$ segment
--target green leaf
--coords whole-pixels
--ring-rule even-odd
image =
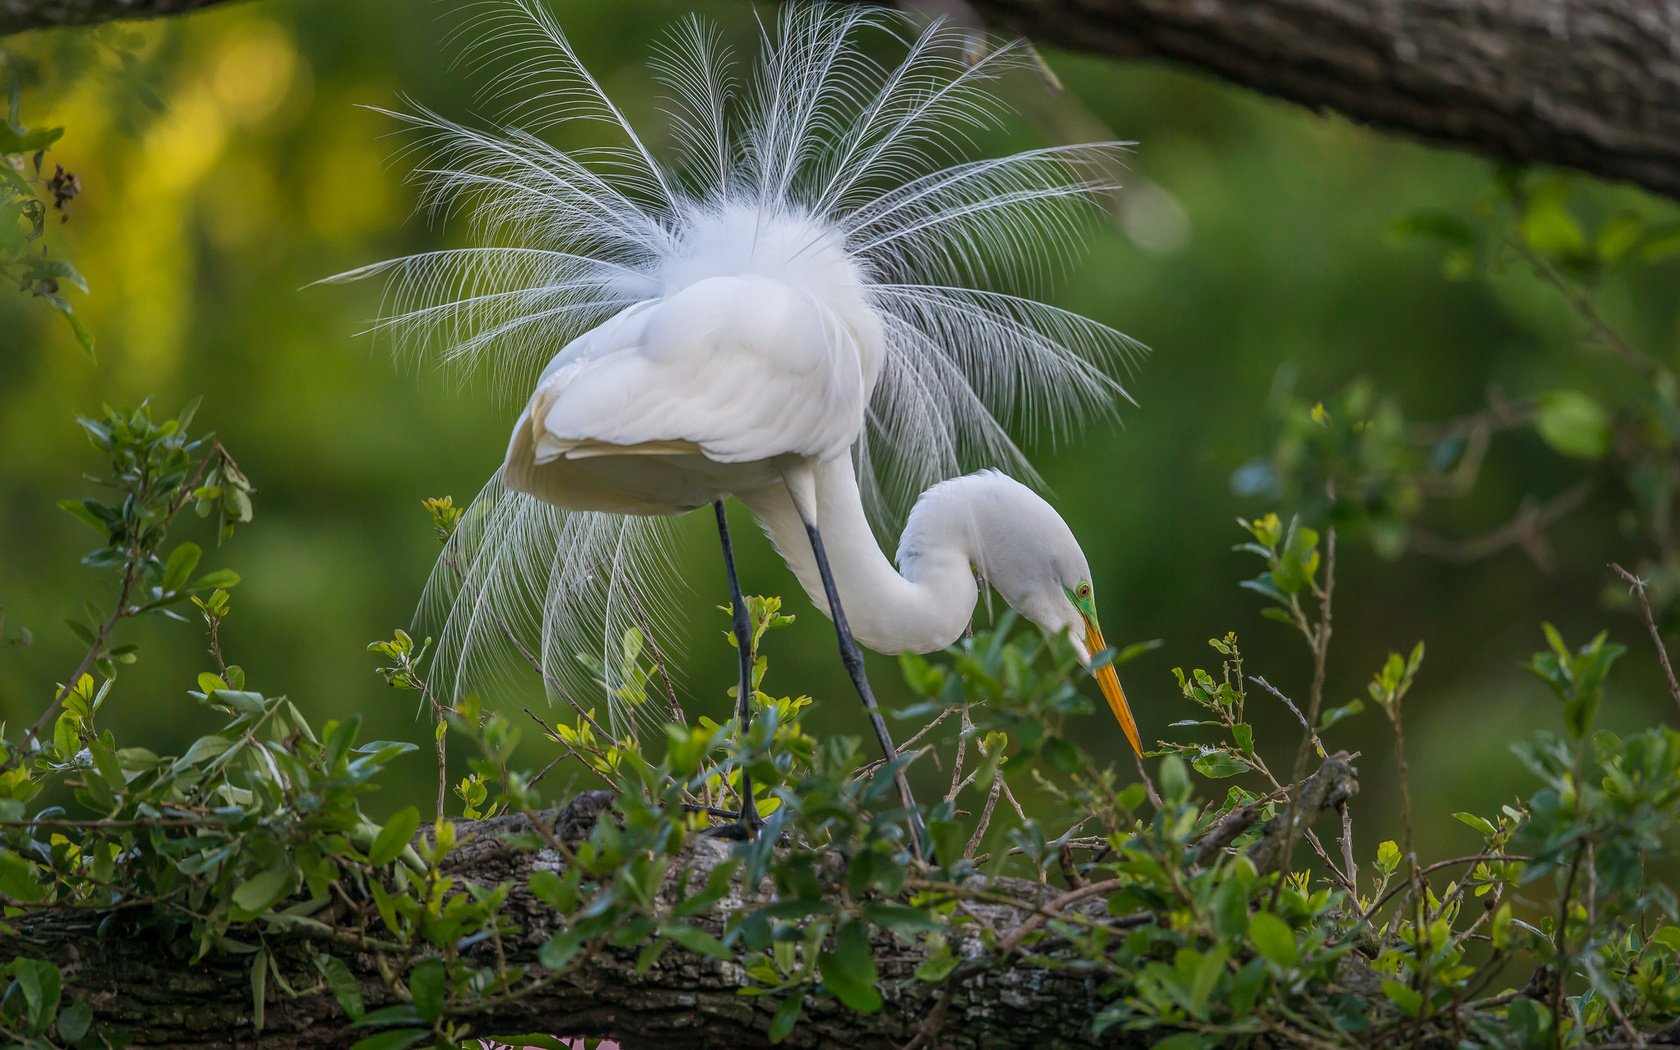
[[[1246,772],[1250,768],[1247,763],[1224,751],[1212,751],[1194,760],[1193,767],[1204,776],[1214,779],[1224,778]]]
[[[266,992],[266,985],[269,966],[269,955],[265,948],[254,954],[249,976],[252,1001],[252,1028],[258,1033],[263,1029],[265,1020]]]
[[[834,950],[821,952],[818,959],[818,968],[825,985],[848,1008],[859,1013],[871,1013],[879,1010],[884,1002],[876,988],[877,970],[870,948],[868,928],[861,923],[854,921],[846,924],[837,935]]]
[[[1452,815],[1461,822],[1477,830],[1487,837],[1492,837],[1496,832],[1495,826],[1486,819],[1469,812],[1456,812]]]
[[[1594,459],[1601,457],[1609,447],[1612,436],[1611,417],[1596,401],[1586,395],[1574,390],[1558,390],[1545,393],[1539,400],[1536,418],[1536,428],[1543,439],[1559,453],[1577,458]]]
[[[57,1029],[61,1042],[73,1044],[81,1042],[91,1028],[92,1016],[91,1008],[85,999],[80,999],[60,1011],[57,1021]]]
[[[1537,193],[1522,217],[1520,225],[1522,235],[1528,246],[1539,252],[1558,258],[1571,258],[1581,256],[1586,250],[1586,241],[1578,223],[1565,206],[1562,193],[1544,195]]]
[[[243,882],[233,891],[232,898],[234,904],[245,912],[253,915],[262,913],[287,894],[290,888],[293,873],[288,865],[276,865]]]
[[[1393,840],[1386,840],[1379,844],[1376,862],[1376,866],[1379,872],[1385,875],[1391,874],[1398,869],[1401,859],[1399,847]]]
[[[45,1032],[58,1014],[62,989],[62,977],[57,967],[50,962],[20,957],[11,963],[13,978],[25,999],[30,1031],[34,1033]]]
[[[443,960],[429,957],[416,964],[409,977],[409,987],[415,1009],[426,1022],[435,1022],[442,1016],[448,983],[447,971]]]
[[[364,1038],[352,1045],[351,1050],[404,1050],[430,1038],[430,1031],[414,1029],[398,1029],[378,1033]]]
[[[944,954],[932,956],[921,963],[915,971],[915,977],[919,980],[930,983],[936,983],[943,980],[950,975],[962,961],[960,957],[948,951]]]
[[[1680,223],[1649,232],[1640,248],[1641,258],[1648,263],[1657,263],[1680,253]]]
[[[341,959],[318,952],[314,958],[315,965],[324,978],[339,1004],[351,1021],[359,1020],[366,1014],[365,1005],[357,982]]]
[[[1287,968],[1295,966],[1299,961],[1299,948],[1294,932],[1286,922],[1271,912],[1259,912],[1252,917],[1249,924],[1248,937],[1258,953],[1278,966]]]
[[[0,123],[0,154],[20,155],[33,153],[47,149],[60,139],[64,132],[63,127],[51,128],[29,129]]]
[[[1613,263],[1619,260],[1638,244],[1644,233],[1643,220],[1634,212],[1621,212],[1606,221],[1599,231],[1595,248],[1599,258],[1606,263]]]
[[[368,851],[369,863],[381,866],[393,862],[411,842],[420,824],[420,816],[417,808],[411,805],[393,815],[375,838]]]
[[[671,923],[662,930],[670,940],[695,953],[719,960],[731,960],[735,955],[715,936],[697,927],[679,923]]]
[[[1395,980],[1386,979],[1381,982],[1382,992],[1404,1013],[1410,1017],[1418,1016],[1422,1006],[1422,998],[1420,993]]]
[[[225,589],[231,588],[237,585],[241,579],[237,572],[225,568],[210,571],[192,582],[192,590],[204,590]]]
[[[796,993],[781,998],[769,1027],[768,1033],[772,1043],[779,1043],[785,1040],[791,1033],[802,1013],[802,996]]]
[[[202,550],[196,543],[184,542],[174,549],[167,560],[161,585],[162,590],[166,593],[180,590],[186,583],[202,556]]]
[[[1234,741],[1244,755],[1253,756],[1253,729],[1251,725],[1246,723],[1236,723],[1231,727]]]
[[[22,903],[35,903],[45,900],[50,892],[50,886],[38,877],[38,868],[21,855],[4,847],[0,847],[0,896]]]

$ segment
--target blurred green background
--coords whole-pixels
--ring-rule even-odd
[[[419,214],[387,119],[362,107],[412,98],[458,117],[474,113],[474,79],[457,70],[445,7],[393,0],[261,0],[140,27],[9,39],[41,76],[24,88],[26,122],[68,127],[51,158],[79,173],[84,190],[50,238],[92,283],[75,304],[99,340],[97,362],[82,354],[62,320],[24,296],[0,293],[0,602],[7,630],[33,629],[33,646],[0,649],[0,717],[27,724],[81,652],[61,620],[112,595],[115,581],[76,564],[94,538],[52,503],[82,494],[95,459],[71,417],[150,396],[165,410],[205,394],[197,425],[214,429],[259,488],[256,522],[204,562],[243,573],[223,643],[257,690],[289,694],[315,719],[361,711],[371,736],[425,740],[412,695],[389,690],[365,644],[409,623],[438,546],[419,500],[448,493],[464,503],[499,464],[515,407],[453,377],[400,361],[358,331],[381,311],[377,285],[304,287],[344,269],[448,241]],[[1232,471],[1268,447],[1268,400],[1282,375],[1310,402],[1363,375],[1426,420],[1476,409],[1490,386],[1523,398],[1561,384],[1615,383],[1604,360],[1579,350],[1580,320],[1519,266],[1491,281],[1445,280],[1439,251],[1391,237],[1396,218],[1423,207],[1471,215],[1492,183],[1488,161],[1425,148],[1162,67],[1048,53],[1065,95],[1024,73],[1004,88],[1022,114],[1013,147],[1111,134],[1140,143],[1114,217],[1052,299],[1119,327],[1155,350],[1128,384],[1139,404],[1076,444],[1033,451],[1092,563],[1110,641],[1164,640],[1122,673],[1147,739],[1191,713],[1169,671],[1214,661],[1205,639],[1238,630],[1254,671],[1303,698],[1311,669],[1304,648],[1235,583],[1257,571],[1233,522],[1274,508],[1233,493]],[[1520,669],[1549,618],[1576,642],[1603,625],[1634,648],[1614,679],[1605,721],[1625,727],[1673,716],[1640,624],[1601,605],[1606,563],[1642,555],[1617,521],[1622,501],[1611,485],[1553,531],[1557,564],[1546,574],[1515,549],[1465,567],[1343,544],[1328,704],[1357,696],[1385,653],[1426,639],[1429,659],[1407,707],[1414,794],[1426,829],[1474,840],[1444,814],[1508,801],[1523,781],[1506,744],[1515,733],[1559,726],[1556,701]],[[743,515],[736,523],[745,588],[784,595],[800,623],[771,638],[769,690],[817,696],[816,729],[861,735],[865,729],[823,620]],[[158,622],[126,626],[144,650],[102,718],[126,740],[164,750],[214,726],[184,692],[208,662],[197,626]],[[641,61],[659,28],[691,9],[678,3],[566,0],[557,9],[583,56],[637,118],[658,119]],[[681,669],[689,711],[724,715],[733,654],[722,642],[724,581],[709,514],[686,522],[684,601],[694,625]],[[1557,493],[1580,473],[1530,435],[1499,438],[1477,492],[1436,522],[1442,532],[1473,533],[1501,524],[1527,496]],[[1595,293],[1607,317],[1669,367],[1680,357],[1680,264],[1610,275]],[[1371,711],[1334,729],[1329,743],[1363,750],[1362,833],[1393,835],[1400,821],[1387,730]],[[1659,221],[1677,210],[1627,189],[1585,183],[1576,198],[1589,215],[1630,208]],[[1285,770],[1296,741],[1285,713],[1254,697],[1259,744]],[[1124,741],[1105,715],[1092,717],[1090,738],[1123,758]],[[889,706],[902,693],[892,661],[876,659],[872,673]],[[746,27],[751,8],[727,2],[702,9],[730,27]],[[429,758],[405,759],[415,798],[428,797]],[[214,539],[196,520],[182,538]]]

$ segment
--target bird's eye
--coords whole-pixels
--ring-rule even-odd
[[[1092,586],[1087,582],[1080,584],[1077,590],[1078,597],[1082,599],[1090,599],[1092,592]]]

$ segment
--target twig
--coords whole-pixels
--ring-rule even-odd
[[[1326,754],[1322,742],[1312,725],[1292,700],[1263,677],[1250,675],[1249,680],[1264,689],[1285,705],[1311,736],[1312,743],[1317,753],[1321,756]]]
[[[1510,861],[1523,862],[1531,859],[1528,855],[1509,854],[1479,853],[1447,859],[1430,864],[1418,870],[1417,874],[1421,877],[1425,877],[1439,870],[1458,865],[1496,861],[1506,862]],[[1369,919],[1384,905],[1407,888],[1407,882],[1402,882],[1384,894],[1363,912],[1362,918]]]
[[[620,577],[640,631],[654,657],[655,667],[659,674],[669,702],[669,712],[675,724],[686,725],[688,721],[678,699],[674,684],[667,670],[667,662],[654,637],[650,621],[642,609],[634,589],[627,575],[621,572]]]
[[[1566,299],[1610,351],[1644,379],[1654,380],[1667,371],[1633,346],[1602,315],[1589,295],[1563,278],[1549,263],[1520,240],[1513,239],[1507,243],[1547,283]]]
[[[1670,694],[1680,706],[1680,682],[1676,678],[1667,649],[1661,638],[1648,598],[1645,581],[1617,563],[1610,563],[1609,567],[1630,585],[1630,591],[1638,596],[1644,620],[1666,676]]]
[[[1408,546],[1414,552],[1455,564],[1464,564],[1481,560],[1512,546],[1519,546],[1543,571],[1551,568],[1551,550],[1545,534],[1549,527],[1579,507],[1597,486],[1598,479],[1590,474],[1548,500],[1537,503],[1526,501],[1511,521],[1480,536],[1459,540],[1444,538],[1422,530],[1413,530]]]
[[[1321,711],[1329,642],[1332,632],[1333,599],[1336,565],[1336,533],[1333,526],[1326,530],[1325,584],[1322,588],[1313,585],[1319,600],[1319,623],[1308,631],[1304,617],[1297,609],[1297,614],[1312,651],[1314,670],[1309,696],[1309,706],[1305,723],[1307,728],[1298,746],[1290,781],[1299,782],[1305,771],[1308,756],[1318,738],[1312,727],[1317,724]],[[1281,876],[1273,886],[1271,904],[1275,909],[1286,881],[1298,823],[1296,816],[1303,792],[1291,793],[1284,821],[1284,838],[1278,864]],[[1329,495],[1334,500],[1333,484]]]
[[[1345,867],[1345,875],[1352,894],[1351,903],[1356,909],[1358,904],[1357,869],[1352,839],[1352,827],[1351,812],[1345,802],[1337,805],[1342,824],[1342,832],[1339,840],[1342,850]]]
[[[609,787],[616,791],[618,786],[608,777],[598,769],[581,753],[570,745],[560,734],[527,706],[521,709],[543,729],[546,735],[564,748],[570,756],[578,759],[580,763],[601,778]],[[547,767],[542,772],[546,775]]]

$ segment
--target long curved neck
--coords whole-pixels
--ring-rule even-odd
[[[858,643],[878,653],[930,652],[952,644],[966,629],[979,594],[972,566],[976,559],[961,537],[925,537],[901,574],[879,548],[867,521],[853,471],[846,456],[807,467],[812,473],[815,515],[849,625]],[[740,495],[816,606],[831,616],[804,524],[787,487],[779,485]]]

